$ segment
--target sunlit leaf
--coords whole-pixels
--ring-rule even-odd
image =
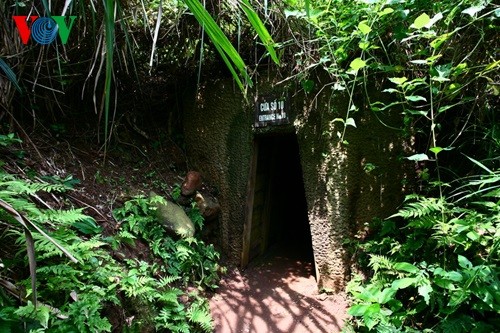
[[[408,79],[405,77],[391,77],[393,78],[388,78],[391,82],[397,84],[397,85],[401,85],[407,81]]]
[[[428,149],[432,152],[437,155],[438,154],[442,151],[443,151],[443,148],[441,147],[431,147],[433,148]]]
[[[378,12],[378,15],[381,17],[391,13],[394,12],[394,9],[390,8],[391,7],[387,7],[382,10],[383,11]]]
[[[407,160],[416,161],[424,161],[429,160],[429,158],[426,154],[422,153],[420,154],[416,154],[405,158],[409,159]]]
[[[361,41],[363,42],[359,42],[358,45],[361,50],[367,50],[369,48],[370,44],[369,42]]]
[[[363,21],[358,24],[358,28],[362,33],[366,35],[370,33],[373,30]]]
[[[354,119],[352,118],[348,118],[345,123],[347,127],[348,126],[351,126],[356,127],[356,124]]]
[[[350,68],[351,68],[356,71],[366,66],[366,61],[365,61],[358,57],[359,58],[354,59],[350,64]]]
[[[472,263],[464,256],[460,255],[458,255],[458,262],[459,266],[465,269],[469,268],[469,269],[473,267]]]
[[[432,286],[428,283],[425,284],[418,287],[418,291],[419,295],[423,297],[425,301],[426,304],[428,305],[430,301],[430,296],[433,291],[433,290]]]
[[[484,9],[486,7],[482,5],[477,5],[479,6],[473,6],[466,9],[461,12],[468,15],[470,15],[471,17],[475,17],[477,13]]]
[[[394,269],[410,273],[416,273],[420,270],[416,266],[407,262],[399,262],[394,264]]]
[[[415,19],[414,23],[412,25],[413,28],[417,29],[421,29],[427,25],[431,20],[429,16],[425,13],[423,13]]]
[[[352,306],[351,306],[348,311],[348,314],[352,316],[363,316],[368,308],[369,306],[370,305],[360,304],[356,304]]]
[[[404,289],[416,283],[417,282],[417,278],[401,278],[403,279],[398,279],[393,281],[392,286],[392,288],[397,289]]]
[[[428,63],[427,60],[413,60],[411,61],[410,62],[410,63],[419,64],[426,64]]]
[[[425,26],[425,27],[429,29],[430,28],[437,22],[443,18],[443,16],[441,12],[440,12],[435,15],[429,21]]]
[[[397,290],[392,288],[386,288],[380,292],[377,296],[377,300],[380,304],[384,304],[388,302],[393,299],[395,294],[396,294]]]
[[[417,95],[411,95],[409,96],[405,96],[405,99],[412,102],[425,101],[425,102],[427,101],[425,97]]]

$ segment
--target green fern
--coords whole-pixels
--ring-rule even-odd
[[[159,280],[158,285],[161,288],[165,287],[173,283],[174,282],[179,280],[181,278],[178,276],[165,276],[167,277],[163,277]]]
[[[167,290],[160,292],[158,296],[158,300],[161,302],[172,305],[179,305],[178,298],[179,296],[183,294],[183,293],[180,289],[176,288],[171,288]]]
[[[424,197],[416,196],[412,195],[407,197],[405,201],[407,202],[403,208],[401,209],[395,214],[389,217],[389,219],[395,217],[401,217],[405,219],[418,218],[429,215],[436,212],[440,212],[445,211],[446,207],[444,199],[440,198]],[[408,202],[411,200],[417,200],[414,202]]]
[[[190,308],[187,313],[188,317],[191,322],[200,326],[204,332],[208,333],[213,332],[214,327],[212,318],[209,310],[206,303],[204,304],[198,302],[194,302]]]
[[[89,216],[83,213],[83,207],[78,209],[57,210],[51,209],[45,210],[41,212],[40,216],[37,217],[35,221],[37,221],[41,223],[47,221],[53,222],[59,225],[70,225],[78,221],[81,221],[89,218]]]
[[[381,269],[389,270],[393,269],[393,267],[394,263],[387,257],[382,255],[370,254],[369,266],[373,269],[375,273],[379,271]]]

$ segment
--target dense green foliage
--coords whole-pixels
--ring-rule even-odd
[[[25,263],[22,251],[0,260],[0,283],[5,287],[0,290],[0,332],[111,332],[112,324],[125,331],[136,332],[157,331],[180,332],[212,332],[212,324],[207,302],[200,292],[205,288],[216,288],[220,268],[217,263],[219,255],[211,245],[205,245],[201,240],[194,238],[175,240],[169,237],[154,218],[154,201],[163,200],[160,196],[149,199],[139,197],[127,202],[115,211],[116,218],[120,222],[118,234],[105,237],[96,222],[79,209],[70,208],[62,209],[40,208],[41,197],[49,193],[62,195],[73,188],[66,184],[45,182],[40,180],[20,178],[0,169],[0,200],[8,204],[31,224],[26,226],[27,233],[23,233],[21,226],[5,208],[0,208],[1,230],[8,235],[2,247],[12,251],[23,248],[22,244],[28,241],[28,252],[36,254],[37,272],[26,279],[21,276],[20,281],[13,280],[14,271],[24,269]],[[145,241],[149,244],[151,253],[148,261],[118,255],[126,244],[132,248],[137,244],[133,240]],[[0,137],[1,145],[5,146],[18,139],[10,135]],[[190,214],[202,227],[202,218],[194,208]],[[75,262],[70,262],[62,256],[61,247]],[[32,281],[36,283],[37,292],[35,297]],[[186,292],[188,286],[193,286],[192,291]],[[29,239],[35,240],[30,244]]]
[[[498,200],[500,196],[500,173],[496,172],[466,185],[473,191],[469,200],[458,200],[410,195],[405,206],[388,221],[380,221],[374,226],[376,235],[359,246],[368,259],[368,265],[374,273],[365,284],[358,278],[351,281],[347,289],[355,299],[349,313],[354,316],[358,331],[368,331],[374,329],[378,332],[491,332],[500,325],[497,315],[500,310],[500,206]],[[480,188],[491,187],[482,194]]]
[[[382,119],[385,114],[396,111],[402,114],[404,125],[399,130],[402,138],[415,140],[416,153],[406,159],[414,162],[418,171],[419,194],[410,195],[402,209],[388,220],[377,220],[372,224],[370,233],[356,248],[361,266],[367,273],[367,278],[355,277],[347,289],[353,297],[353,305],[349,312],[354,318],[345,331],[411,332],[490,332],[499,326],[496,317],[500,311],[499,252],[499,163],[498,74],[500,63],[498,59],[500,7],[492,1],[347,1],[288,1],[285,13],[292,31],[301,29],[302,35],[296,39],[296,75],[305,91],[311,93],[327,88],[338,94],[348,94],[350,101],[348,108],[335,119],[336,124],[333,137],[349,145],[348,126],[356,127],[358,113],[371,112]],[[332,80],[326,86],[316,87],[315,73],[321,68]]]

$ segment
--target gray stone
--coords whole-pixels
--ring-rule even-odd
[[[157,209],[156,214],[157,220],[164,225],[167,231],[173,236],[187,237],[191,237],[194,235],[195,229],[193,222],[188,217],[183,209],[175,203],[165,200],[163,203],[161,202],[156,203],[155,205]]]

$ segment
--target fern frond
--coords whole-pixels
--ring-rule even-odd
[[[4,201],[10,205],[17,211],[27,214],[29,218],[33,219],[41,214],[41,212],[36,205],[29,201],[21,197],[17,197],[15,192],[7,191],[0,191],[0,200]]]
[[[182,295],[183,293],[180,289],[174,288],[172,288],[167,290],[160,293],[158,299],[160,301],[164,302],[168,304],[177,305],[179,304],[178,300],[178,296]]]
[[[64,185],[60,184],[53,184],[37,182],[35,183],[31,183],[26,180],[12,179],[13,180],[2,181],[1,186],[3,186],[8,190],[12,191],[18,194],[26,194],[31,195],[41,191],[49,193],[54,192],[66,192],[69,188]]]
[[[211,315],[206,306],[201,305],[203,304],[194,303],[187,312],[189,320],[193,323],[198,324],[202,328],[204,332],[208,333],[213,332],[214,327],[213,322]]]
[[[418,201],[408,203],[401,209],[395,214],[388,218],[398,217],[402,217],[406,219],[413,218],[418,218],[429,215],[436,212],[440,212],[444,210],[446,205],[444,200],[439,198],[432,198],[419,197],[415,198]]]
[[[381,269],[385,269],[389,270],[393,268],[394,262],[392,261],[387,257],[382,255],[370,254],[369,265],[374,271],[375,273]]]
[[[159,280],[158,285],[161,288],[165,287],[180,279],[182,277],[178,276],[165,276],[167,277],[163,277]]]
[[[40,222],[47,221],[54,222],[61,225],[69,225],[75,222],[84,220],[89,217],[81,212],[83,212],[83,208],[78,209],[60,210],[44,210],[41,214],[36,220]]]

